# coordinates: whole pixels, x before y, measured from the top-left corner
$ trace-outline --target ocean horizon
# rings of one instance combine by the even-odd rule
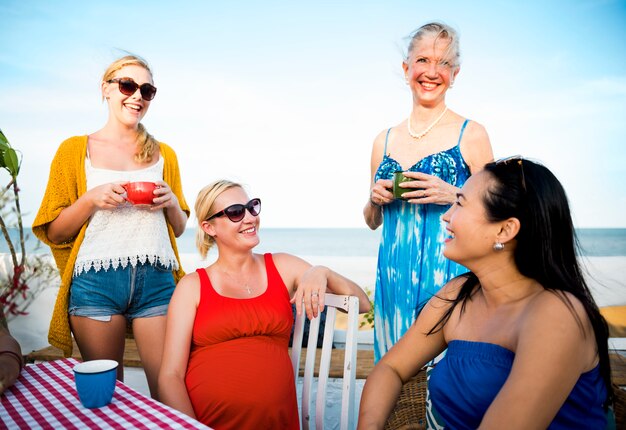
[[[259,253],[270,252],[286,252],[299,256],[314,265],[322,265],[330,268],[354,281],[371,295],[375,294],[376,267],[376,259],[381,230],[335,228],[313,229],[283,228],[264,228],[260,230],[261,244],[254,250]],[[598,306],[626,306],[626,287],[621,275],[626,265],[626,229],[579,229],[578,233],[583,249],[583,264],[589,287]],[[47,346],[47,330],[52,311],[56,290],[52,288],[41,291],[36,302],[28,309],[29,315],[17,317],[11,322],[11,332],[18,336],[23,347],[38,349]],[[214,249],[205,261],[200,258],[194,244],[195,228],[186,231],[178,240],[183,269],[189,273],[210,263],[217,256]],[[39,244],[39,248],[29,253],[50,254],[49,248],[43,245],[29,232],[28,246],[30,250]],[[611,348],[626,349],[626,345],[623,340],[613,340]],[[5,243],[1,239],[0,253],[7,252]],[[10,264],[9,259],[5,254],[4,265]],[[2,262],[0,258],[0,272],[2,272]]]
[[[262,228],[258,231],[262,242],[254,250],[259,253],[270,252],[284,252],[302,256],[315,256],[376,257],[380,240],[381,229],[373,230],[365,228]],[[576,230],[580,245],[580,255],[593,257],[626,256],[626,228],[580,228]],[[187,254],[197,254],[195,243],[196,227],[189,227],[177,240],[179,252]],[[30,228],[25,229],[27,252],[36,253],[50,253],[49,248],[34,237]],[[9,252],[6,243],[3,239],[0,243],[0,253]],[[12,228],[11,235],[13,240],[17,239],[17,231]]]

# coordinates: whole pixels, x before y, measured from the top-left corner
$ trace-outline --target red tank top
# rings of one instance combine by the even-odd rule
[[[219,430],[234,429],[299,429],[297,403],[292,367],[288,351],[288,343],[293,323],[293,317],[288,291],[274,264],[271,254],[265,254],[264,259],[267,276],[267,289],[259,296],[247,299],[224,297],[215,291],[205,269],[198,269],[201,287],[200,300],[193,328],[191,351],[186,377],[186,385],[197,419],[207,425]]]

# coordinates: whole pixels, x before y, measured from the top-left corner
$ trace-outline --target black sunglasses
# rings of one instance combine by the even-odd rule
[[[152,100],[156,96],[157,88],[149,83],[145,83],[141,85],[137,84],[132,78],[123,77],[121,78],[116,78],[108,80],[107,83],[118,83],[119,91],[123,94],[129,96],[133,95],[139,87],[141,95],[144,100],[148,101]]]
[[[233,222],[239,222],[244,218],[246,209],[254,216],[259,216],[261,209],[261,200],[258,198],[254,198],[244,205],[242,204],[236,204],[229,206],[223,210],[218,212],[206,219],[207,222],[217,217],[220,217],[225,215]]]
[[[521,175],[521,184],[523,192],[525,193],[527,192],[525,179],[523,163],[524,159],[521,155],[515,155],[509,157],[503,158],[496,161],[495,162],[496,165],[502,165],[516,164],[519,166]]]

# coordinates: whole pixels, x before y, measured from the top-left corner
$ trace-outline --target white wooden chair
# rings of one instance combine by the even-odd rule
[[[342,396],[340,430],[351,430],[356,428],[355,399],[357,341],[359,306],[359,299],[354,296],[337,295],[326,293],[324,301],[327,311],[320,363],[315,406],[315,428],[319,430],[324,428],[325,403],[327,384],[329,375],[331,354],[333,344],[335,320],[337,309],[342,309],[348,313],[348,327],[347,327],[342,389]],[[302,430],[308,430],[310,425],[312,405],[311,395],[314,382],[314,369],[320,320],[319,316],[310,321],[309,333],[305,365],[300,416]],[[296,385],[299,377],[301,348],[306,315],[304,312],[296,317],[291,356]]]

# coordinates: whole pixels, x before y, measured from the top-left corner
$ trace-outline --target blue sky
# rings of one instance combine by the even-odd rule
[[[22,205],[30,225],[42,197],[51,160],[60,142],[69,136],[88,134],[105,125],[107,108],[100,100],[99,81],[106,66],[126,50],[141,55],[151,63],[159,92],[143,122],[151,133],[177,150],[186,198],[192,206],[200,187],[223,176],[245,183],[251,195],[263,198],[262,223],[270,227],[365,227],[361,212],[369,192],[371,144],[380,131],[402,121],[411,110],[411,99],[400,69],[407,34],[429,20],[441,20],[455,27],[461,35],[462,66],[454,88],[449,91],[446,104],[453,110],[486,126],[497,158],[518,153],[541,161],[553,170],[566,187],[578,227],[626,227],[626,44],[626,1],[392,1],[231,1],[110,1],[106,2],[2,0],[0,6],[0,128],[25,157],[20,178]]]

